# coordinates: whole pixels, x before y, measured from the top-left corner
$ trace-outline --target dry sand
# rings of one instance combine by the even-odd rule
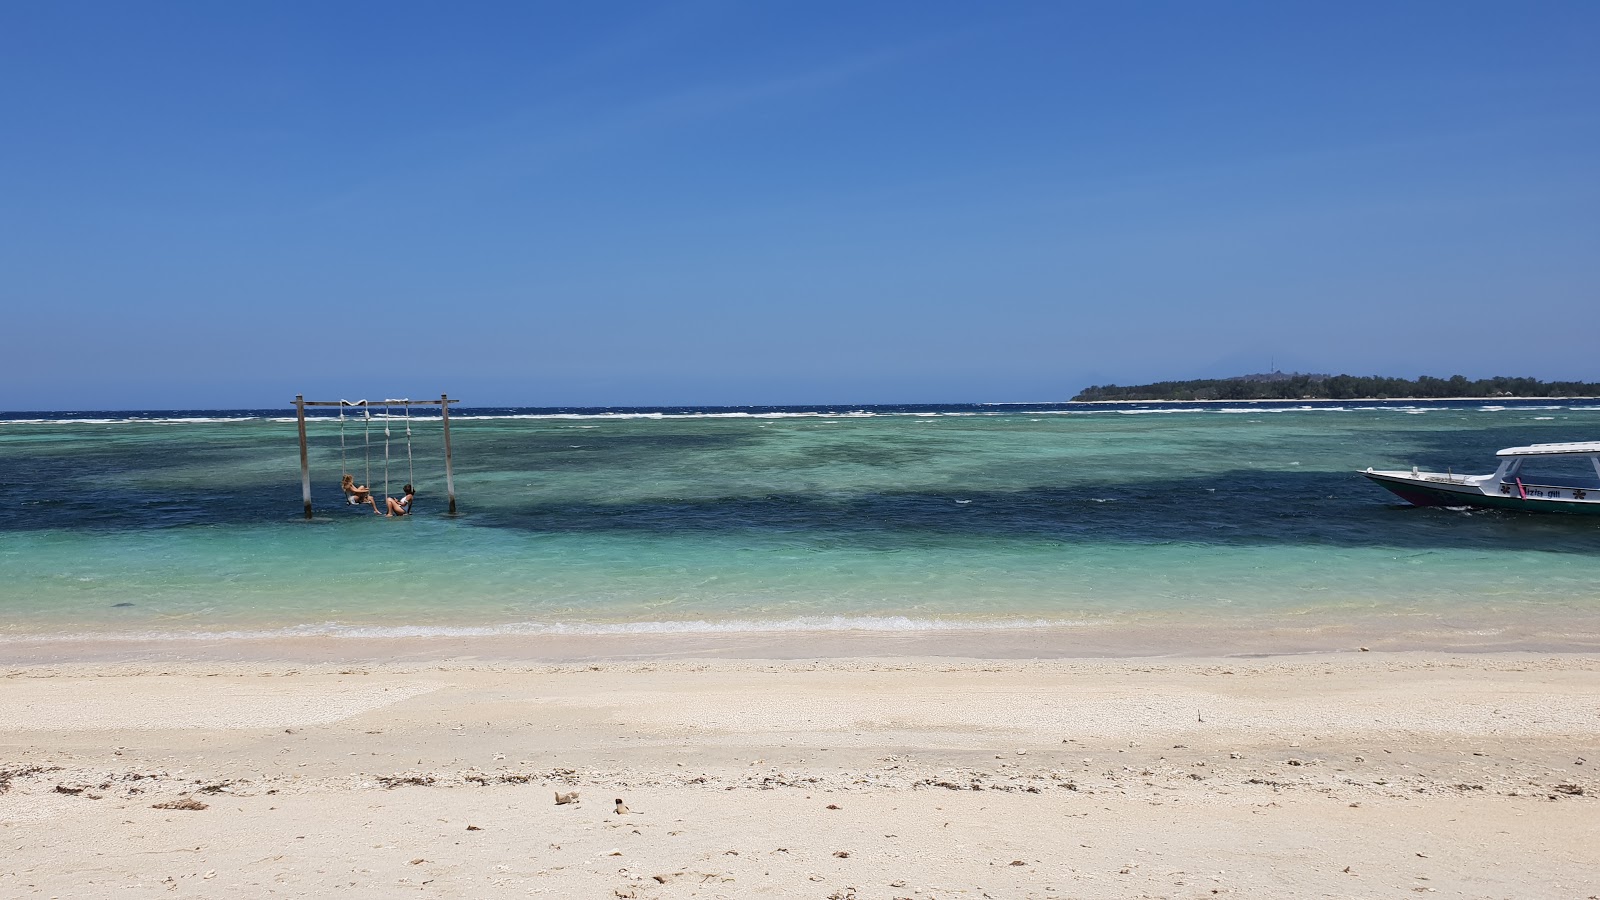
[[[1505,898],[1600,896],[1600,659],[1591,655],[1351,653],[1257,659],[1052,661],[917,659],[626,661],[535,666],[441,661],[344,669],[331,665],[74,663],[16,666],[0,677],[0,897],[209,897],[316,896],[745,898],[1396,897],[1417,894]],[[571,790],[580,802],[557,806],[554,795]]]

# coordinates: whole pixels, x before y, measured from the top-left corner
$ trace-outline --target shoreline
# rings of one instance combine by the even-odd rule
[[[1488,654],[1510,652],[1575,654],[1600,653],[1600,612],[1582,616],[1567,611],[1481,621],[1458,619],[1431,613],[1347,617],[1346,621],[1299,623],[1289,616],[1274,623],[1181,621],[963,628],[958,623],[935,629],[704,630],[675,632],[539,633],[469,629],[457,634],[362,634],[359,626],[344,634],[205,633],[177,636],[147,636],[116,633],[16,634],[0,637],[0,657],[11,667],[155,662],[375,663],[389,658],[431,663],[467,659],[513,664],[669,659],[756,660],[906,658],[1082,660],[1286,657],[1371,651]]]
[[[958,660],[945,658],[647,661],[520,665],[461,658],[447,662],[303,665],[239,662],[13,668],[0,677],[0,830],[8,849],[0,889],[5,896],[257,896],[274,893],[382,898],[404,890],[437,897],[532,896],[647,898],[1036,898],[1372,896],[1433,891],[1471,897],[1600,895],[1600,849],[1594,844],[1600,654],[1378,652],[1255,659]]]
[[[892,674],[897,673],[1007,673],[1021,679],[1038,677],[1125,677],[1132,673],[1152,675],[1195,674],[1353,675],[1420,670],[1523,673],[1539,669],[1593,673],[1600,688],[1600,650],[1551,651],[1527,650],[1445,651],[1436,648],[1368,651],[1310,651],[1280,654],[1073,657],[1069,658],[924,655],[638,656],[513,659],[474,654],[404,655],[383,658],[186,657],[11,663],[0,666],[0,691],[5,685],[39,681],[90,679],[132,683],[151,678],[356,677],[382,678],[435,674],[447,679],[475,674],[540,677],[605,672],[614,676],[663,675],[688,678],[698,674],[731,675],[818,673]],[[0,732],[28,718],[34,710],[0,709]],[[1578,713],[1600,729],[1599,706]],[[193,710],[205,705],[205,698],[187,698]]]

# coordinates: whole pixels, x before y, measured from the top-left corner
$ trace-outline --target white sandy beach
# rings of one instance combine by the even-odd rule
[[[1418,893],[1501,898],[1600,896],[1600,780],[1600,659],[1591,655],[1351,653],[1257,659],[1052,661],[911,659],[625,661],[547,665],[447,661],[355,667],[252,663],[69,663],[12,667],[0,683],[0,895],[20,897],[424,896],[942,898],[1166,897],[1391,897]],[[554,795],[570,790],[580,802],[557,806]]]

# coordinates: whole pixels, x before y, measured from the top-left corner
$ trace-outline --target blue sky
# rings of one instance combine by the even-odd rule
[[[1562,3],[476,3],[4,3],[0,12],[0,298],[5,320],[0,409],[277,406],[290,398],[453,394],[485,406],[1063,400],[1085,385],[1282,370],[1599,379],[1600,304],[1600,3]]]

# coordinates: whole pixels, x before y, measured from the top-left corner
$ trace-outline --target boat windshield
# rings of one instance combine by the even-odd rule
[[[1527,485],[1531,484],[1600,489],[1600,476],[1591,457],[1583,456],[1552,456],[1544,457],[1525,458],[1513,475]]]

